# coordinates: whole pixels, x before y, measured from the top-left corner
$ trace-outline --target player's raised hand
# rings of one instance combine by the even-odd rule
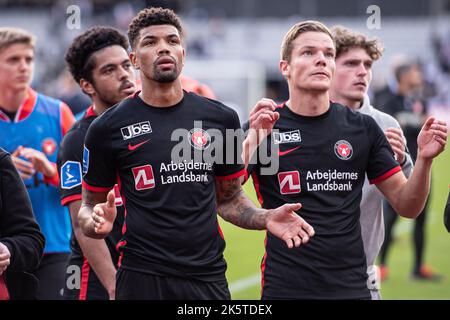
[[[92,218],[94,222],[94,229],[97,234],[107,235],[111,232],[117,213],[115,202],[115,197],[114,188],[107,194],[107,201],[104,203],[100,203],[95,206],[92,213]]]
[[[258,130],[258,136],[266,136],[271,133],[276,121],[278,120],[280,116],[278,112],[275,112],[277,105],[272,99],[263,98],[256,104],[250,113],[249,120],[249,129]]]
[[[402,164],[405,158],[406,154],[406,143],[405,139],[402,134],[401,130],[398,128],[388,128],[385,132],[385,134],[396,156],[396,160],[401,164]]]
[[[435,117],[429,117],[426,121],[421,130],[417,139],[418,147],[418,157],[431,160],[439,155],[445,148],[447,140],[447,125],[445,121],[441,121],[434,118]]]
[[[295,204],[286,204],[273,210],[268,214],[267,223],[267,230],[285,242],[289,248],[298,247],[302,244],[306,244],[312,236],[314,236],[315,232],[312,226],[310,225],[295,212],[301,209],[301,204],[297,203]]]

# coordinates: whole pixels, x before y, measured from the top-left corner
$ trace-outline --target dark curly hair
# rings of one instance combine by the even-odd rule
[[[171,25],[175,27],[179,32],[182,37],[182,27],[181,22],[178,16],[170,9],[166,9],[159,7],[153,7],[151,8],[147,8],[140,11],[137,16],[135,16],[129,25],[128,34],[128,38],[130,42],[132,49],[135,48],[140,35],[140,30],[150,26],[157,25]]]
[[[91,59],[94,53],[106,47],[117,45],[123,47],[126,51],[130,47],[126,36],[121,33],[116,29],[108,27],[97,26],[88,30],[74,39],[65,56],[65,60],[73,77],[78,84],[82,78],[92,83],[92,71],[95,67],[95,59]]]

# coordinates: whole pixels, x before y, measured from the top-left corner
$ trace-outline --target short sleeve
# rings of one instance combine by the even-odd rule
[[[113,188],[117,180],[115,160],[113,153],[111,139],[109,131],[104,122],[100,121],[104,118],[100,117],[93,121],[87,132],[83,149],[83,163],[82,167],[83,181],[83,187],[94,192],[106,192]]]
[[[258,146],[253,154],[251,159],[250,159],[246,169],[245,176],[243,183],[244,184],[246,183],[248,179],[257,168],[258,164],[258,158],[259,150],[260,146]],[[247,136],[250,125],[249,120],[248,120],[242,124],[242,128],[244,132],[245,136]]]
[[[367,169],[366,167],[367,175],[371,184],[376,184],[385,180],[397,172],[401,171],[401,167],[395,159],[394,157],[394,153],[382,130],[377,124],[373,118],[363,115],[367,127],[370,144],[370,152]]]
[[[57,166],[60,177],[60,182],[59,186],[61,202],[62,205],[67,205],[71,202],[78,200],[81,200],[82,188],[81,190],[82,180],[83,150],[84,140],[83,132],[76,131],[70,131],[64,138],[61,144],[58,154]]]
[[[244,136],[237,113],[233,109],[226,108],[224,111],[223,150],[223,163],[219,164],[215,163],[215,177],[219,180],[229,180],[238,178],[246,174],[241,156],[242,148],[242,144]]]
[[[68,105],[63,102],[61,102],[61,122],[62,134],[64,137],[74,123],[75,122],[75,118],[72,112],[68,106]]]

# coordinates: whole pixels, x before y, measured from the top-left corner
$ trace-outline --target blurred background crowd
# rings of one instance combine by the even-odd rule
[[[450,102],[450,1],[446,0],[400,0],[396,1],[352,0],[335,1],[329,0],[285,0],[281,1],[259,0],[235,0],[221,1],[199,0],[81,0],[73,1],[0,0],[0,24],[21,27],[37,35],[37,51],[36,72],[33,85],[37,90],[66,101],[76,114],[89,104],[87,97],[82,94],[65,69],[63,57],[66,49],[74,37],[93,25],[112,25],[125,32],[131,19],[142,8],[150,6],[161,6],[173,9],[182,17],[186,30],[187,63],[185,73],[211,86],[219,99],[236,108],[242,117],[260,97],[267,96],[281,101],[287,97],[286,84],[278,71],[279,49],[282,37],[292,24],[303,19],[318,19],[330,26],[339,24],[382,39],[385,49],[384,55],[374,66],[374,76],[370,93],[374,97],[378,91],[389,88],[395,92],[398,81],[398,68],[410,64],[417,65],[417,71],[412,77],[408,96],[424,100],[430,113],[446,116]],[[79,29],[67,25],[75,18],[69,8],[75,4],[79,9]],[[369,8],[376,4],[380,10],[378,25],[370,24],[376,16]]]

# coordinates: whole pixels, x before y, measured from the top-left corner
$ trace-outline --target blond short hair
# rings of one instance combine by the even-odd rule
[[[34,49],[35,45],[35,36],[28,32],[22,29],[10,27],[0,27],[0,52],[10,46],[19,43],[28,45]]]
[[[332,34],[328,27],[321,22],[312,20],[307,21],[299,22],[292,27],[286,34],[283,39],[280,56],[282,61],[283,60],[290,62],[292,52],[293,48],[292,43],[297,37],[303,33],[310,32],[321,32],[326,34],[330,36],[334,43]]]
[[[359,48],[364,49],[374,62],[381,57],[384,50],[379,39],[375,38],[370,39],[363,34],[346,28],[341,26],[336,26],[332,28],[332,32],[336,45],[336,58],[345,53],[352,48]]]

